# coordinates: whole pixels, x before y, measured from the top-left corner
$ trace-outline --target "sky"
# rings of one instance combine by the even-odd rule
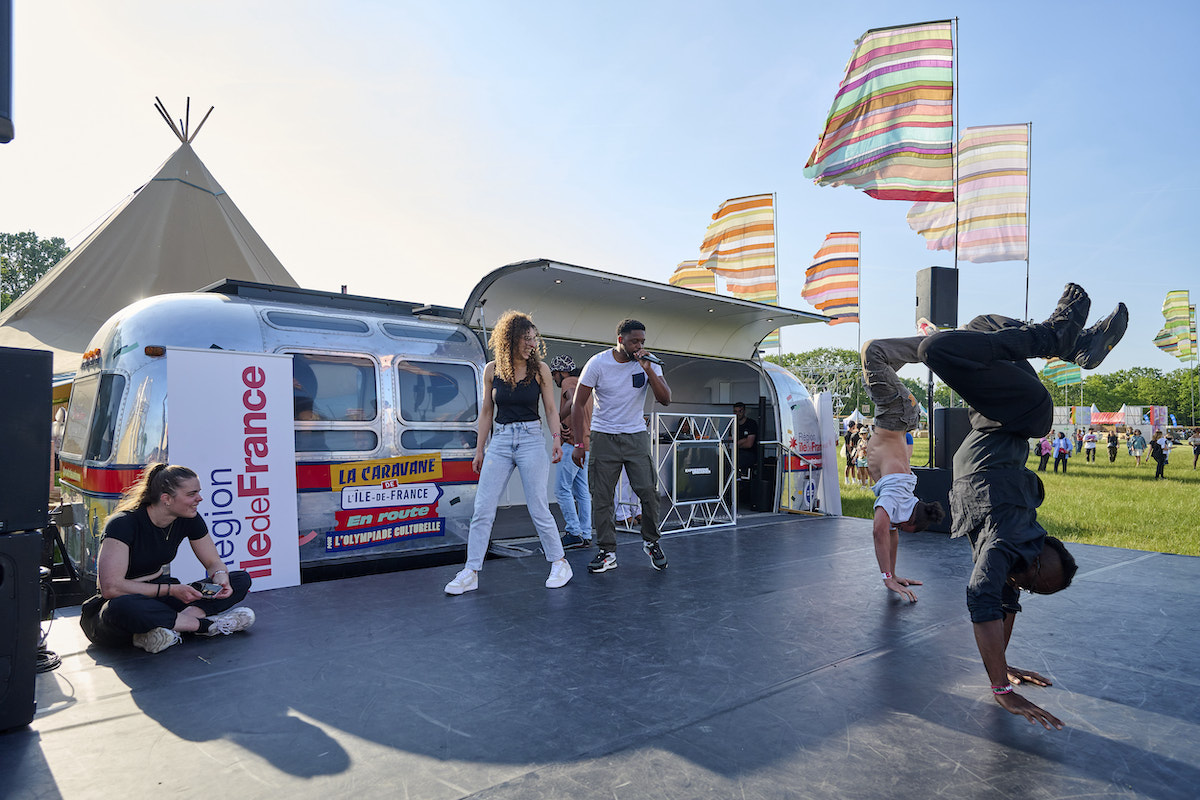
[[[541,257],[665,283],[678,262],[695,258],[710,217],[725,198],[775,192],[781,306],[812,311],[801,297],[805,270],[829,231],[856,230],[862,234],[862,325],[799,325],[782,331],[784,351],[857,346],[870,338],[913,334],[916,271],[953,264],[953,254],[929,251],[904,220],[909,203],[875,200],[850,188],[819,188],[802,175],[857,37],[872,28],[958,17],[958,125],[1032,123],[1028,316],[1045,318],[1068,280],[1089,289],[1096,319],[1124,300],[1132,313],[1128,334],[1099,372],[1143,366],[1171,372],[1184,364],[1153,347],[1166,291],[1185,288],[1200,300],[1200,272],[1192,245],[1197,224],[1187,199],[1200,173],[1192,36],[1200,7],[1193,2],[884,3],[758,2],[467,2],[253,0],[168,3],[152,0],[14,0],[13,142],[0,147],[0,231],[64,237],[73,246],[168,159],[179,143],[152,106],[157,95],[177,119],[190,96],[192,128],[211,105],[216,108],[193,143],[197,153],[301,287],[461,307],[478,280],[503,264]],[[973,265],[960,263],[960,323],[982,312],[1025,317],[1026,262]]]

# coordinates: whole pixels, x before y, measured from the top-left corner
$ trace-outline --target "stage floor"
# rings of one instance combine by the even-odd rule
[[[915,606],[900,601],[880,585],[866,520],[760,516],[731,528],[664,538],[670,569],[656,573],[633,536],[622,536],[617,571],[587,575],[588,551],[568,554],[576,576],[563,590],[544,589],[547,567],[541,555],[488,561],[478,591],[452,599],[441,592],[457,567],[432,568],[319,583],[250,596],[259,621],[249,632],[212,640],[191,638],[159,655],[91,647],[78,630],[78,607],[61,611],[47,642],[64,663],[38,678],[38,713],[31,727],[0,735],[0,796],[26,798],[173,797],[630,798],[1195,798],[1200,792],[1200,558],[1073,545],[1080,569],[1074,586],[1057,596],[1027,598],[1009,650],[1012,663],[1051,676],[1055,686],[1026,692],[1068,726],[1052,733],[1002,711],[992,700],[964,608],[964,585],[970,562],[967,542],[933,534],[906,535],[900,546],[900,573],[926,581]]]

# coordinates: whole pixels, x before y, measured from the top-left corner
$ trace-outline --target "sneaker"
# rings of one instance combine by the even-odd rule
[[[1076,284],[1068,283],[1054,311],[1040,327],[1048,332],[1052,340],[1051,351],[1045,355],[1055,355],[1069,361],[1076,348],[1076,344],[1088,316],[1091,301],[1084,289]]]
[[[546,588],[560,588],[570,581],[573,575],[572,570],[568,562],[564,559],[560,559],[552,564],[551,570],[545,584]]]
[[[445,586],[444,590],[447,595],[460,595],[466,592],[478,589],[478,579],[476,571],[465,568],[456,575],[454,579]]]
[[[590,540],[578,535],[567,533],[561,537],[562,546],[564,550],[581,549],[590,545]]]
[[[668,564],[667,559],[658,542],[643,542],[643,549],[646,554],[650,556],[654,569],[661,571],[666,569]]]
[[[601,549],[593,560],[588,565],[588,571],[592,573],[600,573],[617,568],[618,565],[615,553]]]
[[[132,640],[135,646],[149,653],[158,653],[181,642],[181,635],[176,631],[162,627],[157,627],[148,632],[133,635]]]
[[[918,320],[916,327],[919,335],[924,336],[930,336],[939,332],[938,327],[925,317],[923,317]]]
[[[1099,365],[1113,348],[1122,338],[1128,326],[1128,309],[1122,301],[1111,314],[1080,334],[1076,342],[1076,353],[1070,360],[1084,369],[1093,369]]]
[[[207,636],[227,635],[247,629],[254,624],[256,618],[253,610],[247,607],[236,607],[225,612],[209,617],[210,625],[207,632],[198,632],[198,635]]]

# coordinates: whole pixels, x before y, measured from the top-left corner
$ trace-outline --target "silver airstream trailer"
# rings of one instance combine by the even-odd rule
[[[76,524],[67,530],[67,554],[85,580],[94,580],[100,535],[120,493],[149,461],[169,460],[166,369],[172,347],[291,355],[293,367],[295,458],[301,568],[464,548],[477,477],[471,469],[490,322],[510,307],[530,313],[546,343],[548,355],[570,354],[578,365],[614,343],[616,323],[630,316],[648,325],[648,347],[663,358],[674,401],[662,414],[647,410],[664,454],[659,456],[665,501],[682,510],[666,528],[732,524],[738,514],[732,491],[750,492],[755,508],[812,510],[820,501],[822,422],[805,388],[787,371],[757,358],[756,346],[773,328],[826,320],[823,316],[723,297],[544,260],[512,263],[485,276],[460,309],[227,280],[199,292],[149,297],[115,314],[94,337],[74,384],[61,453],[63,496]],[[441,459],[439,515],[445,522],[433,535],[396,538],[346,549],[329,546],[345,515],[330,477],[331,468],[412,456],[435,452]],[[686,497],[677,484],[680,430],[687,428],[692,448],[713,444],[719,497]],[[729,457],[731,403],[743,401],[759,421],[760,457],[753,475],[738,476]],[[503,503],[523,505],[519,481],[513,480]],[[833,421],[825,420],[827,441]]]

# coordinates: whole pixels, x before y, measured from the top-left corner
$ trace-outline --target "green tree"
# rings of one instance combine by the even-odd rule
[[[789,370],[814,394],[823,391],[830,391],[833,399],[834,413],[839,416],[846,416],[852,413],[857,405],[870,404],[862,381],[860,356],[857,351],[846,348],[818,348],[813,350],[796,353],[785,353],[778,356],[767,356],[766,359]]]
[[[0,308],[6,307],[25,292],[54,265],[71,251],[61,237],[41,238],[31,231],[18,233],[0,233]]]

